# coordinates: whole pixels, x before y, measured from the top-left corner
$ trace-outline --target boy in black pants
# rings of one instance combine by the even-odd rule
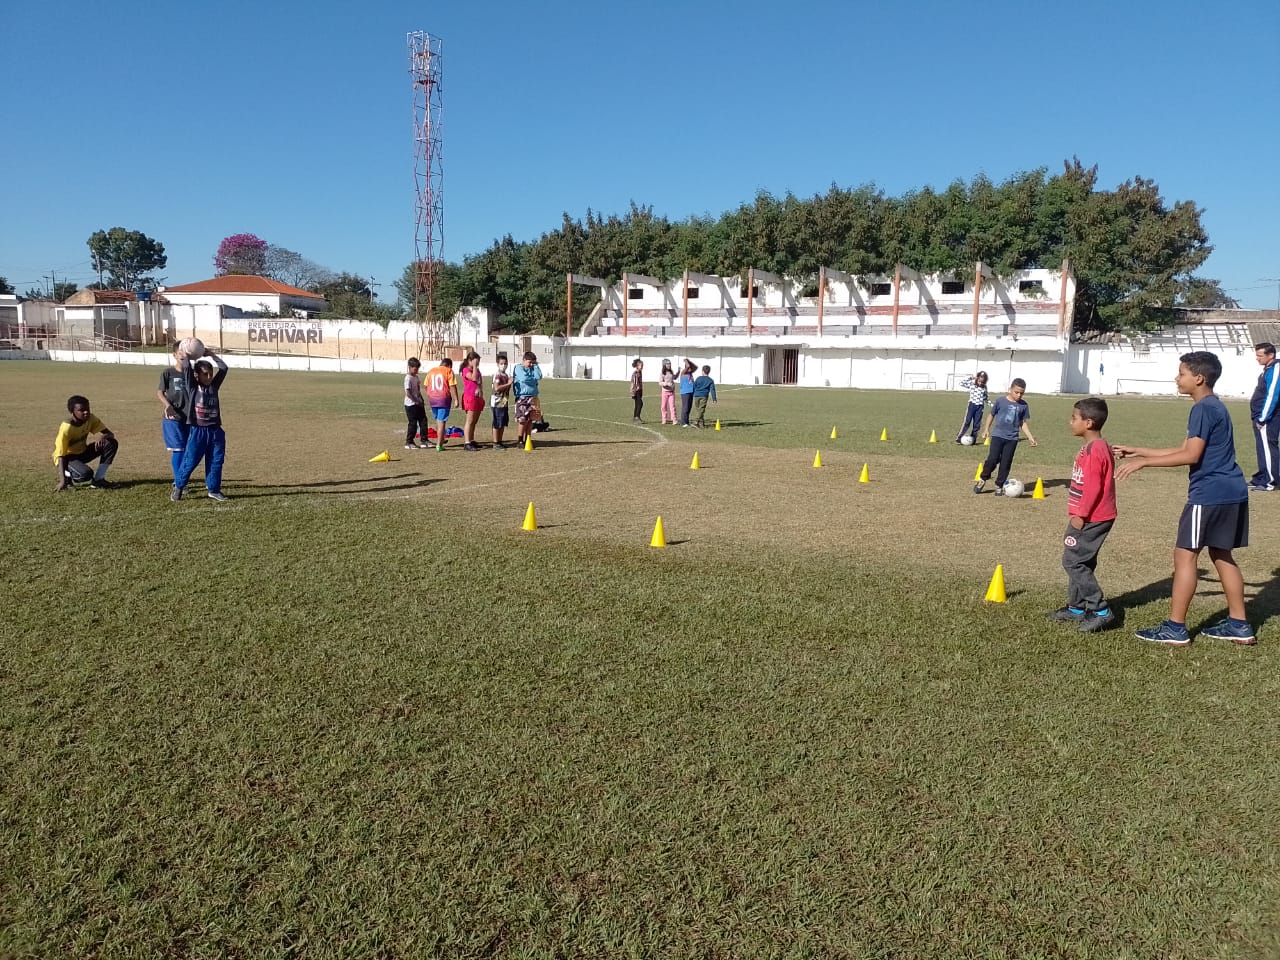
[[[115,485],[106,480],[106,474],[118,450],[118,444],[112,432],[91,412],[89,400],[85,396],[73,395],[67,400],[67,408],[70,415],[60,426],[55,442],[53,457],[58,477],[55,492],[66,490],[73,483],[88,483],[91,489],[112,489]],[[88,442],[88,436],[97,433],[100,440]],[[100,458],[96,472],[88,465]]]
[[[975,494],[981,493],[987,480],[996,471],[996,496],[1002,496],[1019,439],[1019,431],[1024,432],[1031,446],[1038,446],[1027,424],[1030,418],[1029,405],[1022,399],[1026,388],[1025,381],[1018,377],[1012,381],[1007,396],[995,400],[982,433],[983,438],[991,437],[989,452],[973,489]]]

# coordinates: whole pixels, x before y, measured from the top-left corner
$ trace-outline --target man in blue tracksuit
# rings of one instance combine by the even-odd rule
[[[1276,346],[1269,342],[1255,344],[1255,354],[1258,362],[1264,368],[1251,399],[1250,410],[1257,451],[1258,471],[1251,480],[1250,488],[1255,491],[1273,491],[1280,483],[1280,414],[1277,409],[1280,404],[1280,366],[1276,362]]]

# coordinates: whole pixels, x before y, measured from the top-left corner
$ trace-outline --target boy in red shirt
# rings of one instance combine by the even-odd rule
[[[1094,574],[1099,552],[1117,517],[1113,450],[1100,434],[1108,416],[1106,400],[1090,397],[1074,403],[1069,425],[1074,436],[1083,439],[1084,445],[1075,458],[1068,494],[1068,525],[1064,538],[1063,566],[1068,578],[1068,604],[1048,614],[1051,620],[1077,623],[1079,632],[1090,633],[1105,630],[1116,625],[1118,618],[1107,602]]]

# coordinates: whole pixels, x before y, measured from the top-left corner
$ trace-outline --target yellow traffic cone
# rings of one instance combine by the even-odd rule
[[[522,531],[534,531],[538,530],[534,506],[534,502],[529,502],[522,526]]]
[[[980,463],[975,473],[974,480],[976,482],[981,480],[981,474],[984,463]]]
[[[389,451],[384,451],[371,458],[368,462],[372,463],[385,462],[390,462]]]
[[[666,548],[666,542],[661,515],[656,521],[651,540],[650,546],[653,548]]]
[[[699,461],[699,457],[697,452],[694,453],[690,468],[692,470],[700,470]]]
[[[864,463],[858,479],[858,483],[870,483],[868,465]]]
[[[1000,603],[1006,602],[1007,598],[1002,564],[998,564],[995,569],[994,573],[987,590],[984,600],[989,602]]]
[[[830,439],[834,440],[838,438],[837,430],[834,425],[830,434]]]
[[[928,443],[937,443],[936,431],[931,430],[931,434]]]
[[[526,436],[526,438],[524,446],[524,450],[528,452],[532,452],[534,448],[532,440],[532,434]]]
[[[990,445],[990,437],[988,436],[984,439],[983,446],[985,447],[989,447]]]
[[[887,428],[883,428],[880,438],[881,441],[888,441]]]
[[[1045,499],[1045,494],[1042,479],[1038,477],[1032,495],[1032,499],[1042,500]]]
[[[820,468],[822,465],[820,454],[820,451],[815,451],[815,457],[813,463],[813,468]]]
[[[715,420],[714,431],[721,431],[721,424],[719,419]]]

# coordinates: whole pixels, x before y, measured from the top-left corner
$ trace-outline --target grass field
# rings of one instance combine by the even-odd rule
[[[1239,554],[1260,645],[1249,650],[1202,638],[1185,649],[1151,648],[1131,636],[1167,613],[1172,536],[1186,486],[1183,470],[1148,470],[1121,486],[1121,518],[1103,553],[1099,577],[1127,618],[1123,629],[1087,637],[1043,619],[1065,596],[1059,549],[1074,441],[1066,427],[1071,399],[1029,396],[1039,448],[1020,446],[1013,475],[1046,482],[1048,499],[1007,501],[969,489],[982,451],[951,444],[966,395],[741,387],[720,392],[721,433],[632,425],[625,384],[544,381],[544,410],[553,427],[533,452],[403,451],[398,377],[232,371],[222,391],[230,447],[221,506],[198,495],[172,505],[152,367],[0,363],[0,641],[0,957],[1057,957],[1208,958],[1280,956],[1280,835],[1278,498],[1252,501],[1252,546]],[[52,493],[51,443],[69,394],[79,392],[122,440],[112,491]],[[1113,401],[1111,441],[1163,445],[1180,442],[1188,406],[1176,400]],[[1189,627],[1225,613],[1207,559]],[[995,564],[1005,565],[1009,603],[982,602]],[[1242,464],[1253,467],[1243,408],[1234,404]],[[647,546],[660,514],[670,547]],[[542,529],[519,531],[530,500]]]

